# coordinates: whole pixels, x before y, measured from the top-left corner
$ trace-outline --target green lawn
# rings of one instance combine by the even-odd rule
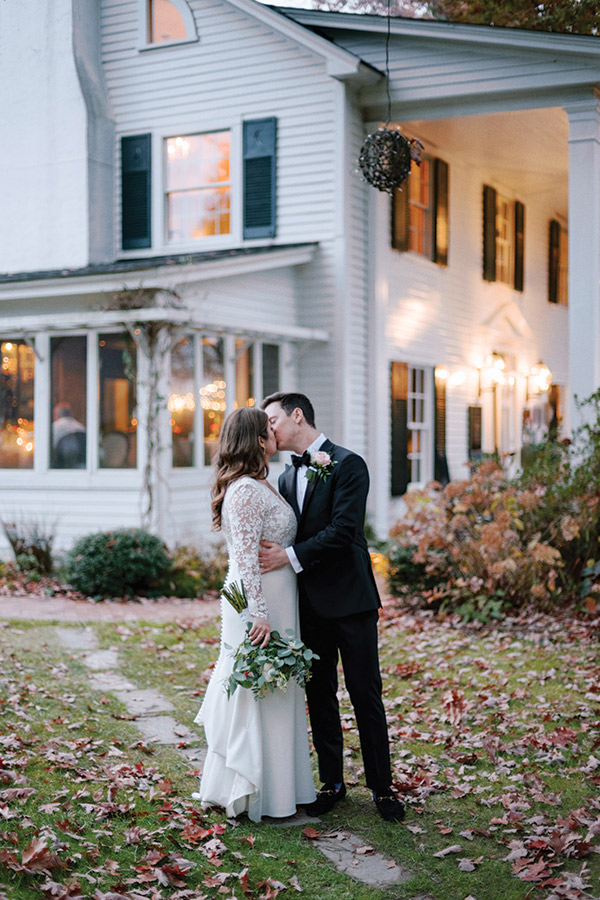
[[[349,830],[414,873],[410,882],[380,892],[336,872],[298,827],[228,821],[218,811],[200,815],[189,798],[197,783],[193,768],[173,749],[145,745],[122,705],[112,696],[90,690],[86,667],[60,645],[51,624],[3,622],[0,632],[0,899],[56,898],[60,900],[138,898],[272,898],[285,890],[288,899],[300,889],[309,900],[403,900],[423,895],[439,900],[514,900],[600,897],[600,652],[591,628],[576,622],[539,617],[496,630],[465,629],[458,622],[388,609],[381,628],[381,659],[396,786],[408,805],[406,823],[392,826],[379,820],[363,783],[358,738],[349,709],[345,709],[348,798],[316,826],[319,831]],[[141,687],[155,687],[175,705],[174,717],[191,726],[218,648],[218,625],[138,624],[94,626],[100,646],[118,649],[123,675]]]

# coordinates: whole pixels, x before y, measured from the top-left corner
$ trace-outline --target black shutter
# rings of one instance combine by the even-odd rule
[[[244,239],[264,237],[274,237],[276,233],[276,157],[277,119],[273,117],[243,122],[243,235]]]
[[[496,202],[497,191],[488,185],[484,185],[483,192],[483,279],[492,282],[496,280]]]
[[[399,496],[405,493],[409,482],[408,467],[408,364],[400,362],[391,362],[391,496]]]
[[[446,454],[446,381],[434,378],[434,479],[444,486],[448,483],[450,479]]]
[[[122,226],[122,248],[126,250],[151,247],[151,134],[144,134],[121,138],[121,148],[122,206],[121,210]]]
[[[515,253],[514,254],[514,289],[523,292],[524,284],[524,206],[520,201],[515,201],[514,210],[515,227],[514,236]]]
[[[480,460],[482,453],[482,410],[481,406],[468,406],[468,457],[470,461]]]
[[[434,161],[434,193],[433,226],[432,258],[434,262],[444,266],[448,265],[449,223],[448,164],[437,157]]]
[[[391,206],[391,245],[393,249],[400,251],[405,251],[409,250],[410,238],[409,197],[409,185],[407,180],[403,189],[395,188],[392,195]]]
[[[556,304],[559,300],[559,274],[560,252],[560,232],[561,228],[559,222],[555,220],[551,220],[549,226],[548,275],[549,279],[548,288],[548,301]]]

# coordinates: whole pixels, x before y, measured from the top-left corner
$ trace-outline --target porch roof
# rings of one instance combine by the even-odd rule
[[[90,264],[83,267],[0,274],[0,302],[14,299],[99,294],[121,290],[149,289],[154,290],[175,290],[184,277],[186,285],[215,278],[226,277],[307,263],[312,259],[318,245],[309,242],[285,245],[271,245],[225,249],[192,253],[117,259],[110,262]]]

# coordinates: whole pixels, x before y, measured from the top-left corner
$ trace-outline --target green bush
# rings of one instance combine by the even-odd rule
[[[80,538],[66,558],[66,579],[73,588],[89,596],[127,596],[146,593],[156,589],[172,571],[173,563],[166,547],[159,538],[141,529],[123,529],[96,533]]]

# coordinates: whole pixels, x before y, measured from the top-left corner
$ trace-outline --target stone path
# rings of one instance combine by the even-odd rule
[[[56,626],[56,633],[63,646],[79,658],[89,670],[90,685],[95,690],[112,693],[122,702],[146,741],[171,746],[190,763],[199,767],[203,766],[206,750],[197,734],[168,714],[174,706],[155,689],[141,689],[121,675],[117,650],[99,650],[96,634],[91,626],[71,628]],[[367,885],[382,888],[407,881],[412,877],[412,873],[367,845],[358,837],[346,831],[324,833],[314,839],[314,844],[337,870]],[[265,819],[266,823],[281,826],[319,826],[320,820],[299,813],[285,820]],[[433,900],[422,896],[413,900]]]

